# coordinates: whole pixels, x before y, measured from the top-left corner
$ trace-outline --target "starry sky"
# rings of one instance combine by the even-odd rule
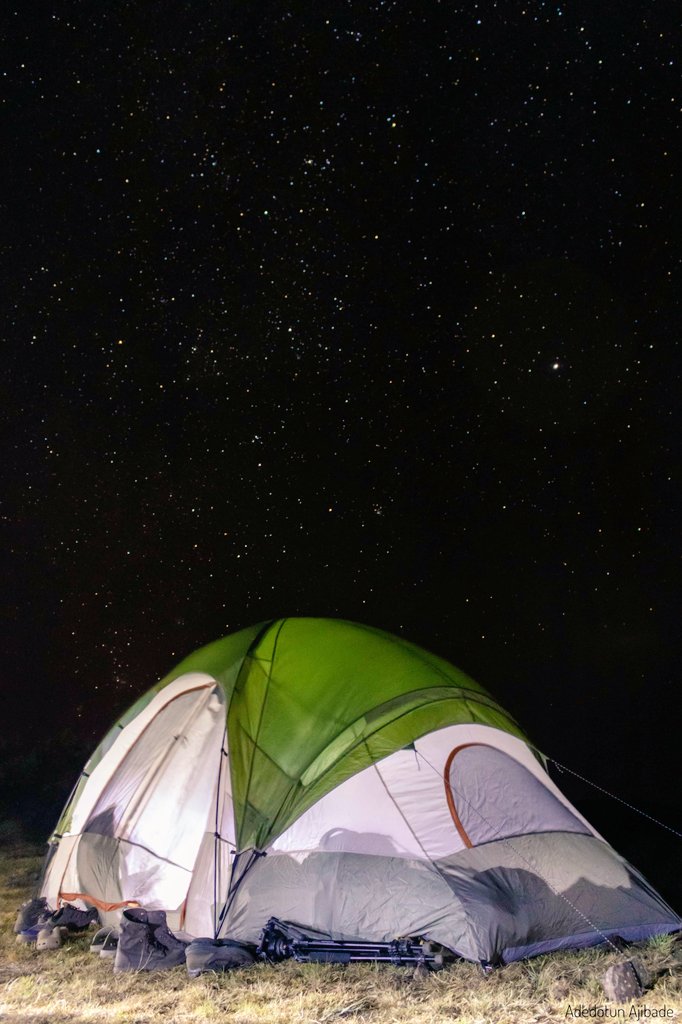
[[[330,615],[366,622],[403,635],[448,658],[488,687],[544,751],[637,804],[675,803],[664,788],[678,761],[673,703],[678,675],[679,261],[679,83],[676,5],[660,2],[404,2],[120,3],[98,6],[69,0],[30,13],[8,8],[4,17],[3,292],[1,559],[5,775],[0,777],[0,804],[24,792],[16,779],[40,776],[46,834],[84,757],[116,716],[185,654],[233,629],[280,615]]]

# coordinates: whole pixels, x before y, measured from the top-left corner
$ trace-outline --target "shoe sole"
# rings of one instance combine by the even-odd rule
[[[49,930],[49,934],[41,941],[39,936],[36,941],[36,949],[40,952],[52,952],[62,947],[66,933],[66,929],[57,927]],[[56,935],[56,942],[52,942],[50,936]]]
[[[133,965],[128,966],[118,965],[114,964],[113,971],[114,974],[130,972],[137,973],[153,973],[161,971],[173,970],[174,968],[185,966],[185,961],[180,961],[170,964],[165,963],[157,964],[150,964],[149,966],[137,967]]]

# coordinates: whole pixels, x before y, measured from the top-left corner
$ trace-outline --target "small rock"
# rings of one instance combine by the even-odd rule
[[[607,999],[621,1003],[626,1003],[642,995],[649,981],[647,972],[639,960],[630,960],[623,963],[611,965],[603,975],[602,983]]]

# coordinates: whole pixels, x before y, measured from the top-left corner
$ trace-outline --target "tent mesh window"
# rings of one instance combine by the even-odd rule
[[[530,771],[506,753],[487,745],[473,743],[458,746],[449,754],[444,772],[446,798],[455,825],[465,845],[471,847],[493,841],[526,834],[549,832],[575,832],[590,835],[589,829]]]

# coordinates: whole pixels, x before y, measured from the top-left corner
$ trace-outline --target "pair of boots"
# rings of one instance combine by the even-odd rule
[[[46,900],[41,897],[30,900],[21,907],[14,928],[18,942],[29,943],[35,942],[38,950],[56,949],[61,946],[63,936],[83,933],[89,928],[90,924],[99,921],[98,911],[93,907],[83,911],[67,903],[55,912],[47,906]]]
[[[219,972],[256,963],[255,948],[236,941],[200,938],[187,942],[174,935],[167,927],[165,911],[148,911],[141,908],[123,911],[114,963],[114,972],[133,971],[147,971],[169,969],[185,963],[190,977],[195,977],[207,971]]]
[[[114,972],[168,969],[186,963],[190,976],[195,977],[207,971],[222,971],[255,963],[254,951],[244,943],[204,938],[196,939],[189,943],[175,936],[167,927],[165,911],[148,911],[140,907],[123,911],[120,930],[110,927],[101,928],[91,940],[90,951],[104,958],[114,958]],[[95,907],[83,912],[68,904],[54,912],[48,907],[45,898],[37,898],[23,904],[13,928],[20,942],[36,942],[37,949],[55,949],[60,946],[64,935],[82,933],[100,918]]]

